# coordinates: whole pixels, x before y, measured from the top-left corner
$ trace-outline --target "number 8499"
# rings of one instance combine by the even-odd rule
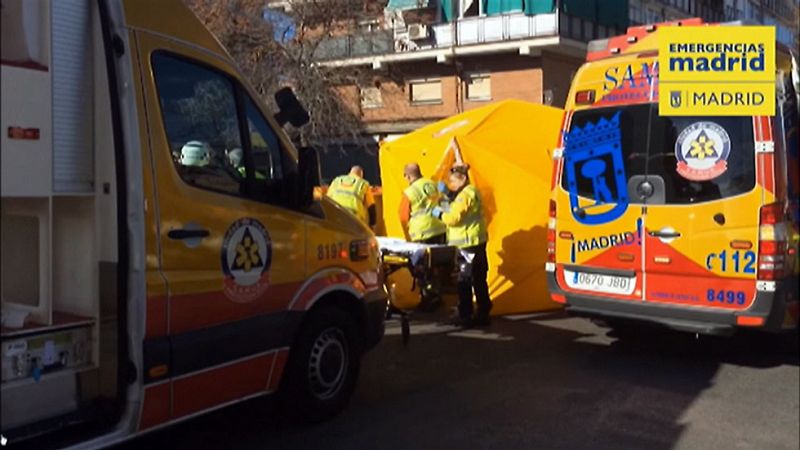
[[[707,292],[707,300],[710,302],[716,302],[720,303],[744,305],[746,300],[746,296],[744,292],[740,291],[732,291],[708,289]]]

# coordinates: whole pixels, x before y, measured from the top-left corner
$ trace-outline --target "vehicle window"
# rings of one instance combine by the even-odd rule
[[[281,149],[277,137],[272,129],[263,117],[258,109],[251,99],[247,97],[246,102],[246,113],[248,124],[248,128],[254,163],[256,180],[281,180],[283,177],[282,158]]]
[[[622,158],[627,179],[640,174],[663,179],[666,204],[690,204],[716,200],[742,194],[755,188],[755,165],[754,140],[751,117],[679,117],[657,116],[657,105],[646,104],[611,108],[602,108],[579,111],[574,114],[570,129],[583,128],[588,124],[597,124],[601,119],[610,120],[618,113]],[[578,196],[594,199],[597,181],[580,175],[577,179]],[[675,145],[680,143],[683,159],[692,159],[691,165],[701,167],[692,172],[685,164],[679,168],[679,161]],[[611,198],[618,198],[617,183],[606,183]],[[714,139],[729,141],[729,148],[714,147]],[[611,157],[605,156],[603,168],[613,168]],[[562,186],[568,190],[566,177],[562,175]],[[634,196],[630,196],[630,203],[642,203]],[[575,173],[581,173],[582,167],[579,162]],[[649,130],[647,117],[651,113]],[[568,141],[565,152],[570,150]]]
[[[179,174],[184,181],[199,187],[232,194],[243,194],[245,187],[245,176],[234,164],[237,153],[241,162],[242,146],[233,84],[229,78],[214,70],[168,55],[158,53],[153,55],[152,61],[165,129],[172,157]]]
[[[249,136],[254,169],[254,186],[252,190],[257,200],[275,203],[285,203],[287,194],[285,181],[287,169],[292,169],[291,158],[285,153],[275,132],[267,121],[263,117],[256,104],[247,96],[245,102],[245,111],[247,119]]]

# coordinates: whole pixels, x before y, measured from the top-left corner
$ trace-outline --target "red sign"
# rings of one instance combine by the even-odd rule
[[[40,130],[37,128],[28,128],[16,127],[12,126],[8,128],[8,137],[11,139],[36,140],[39,140],[40,136]]]

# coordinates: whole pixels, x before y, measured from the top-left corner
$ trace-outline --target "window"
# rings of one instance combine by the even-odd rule
[[[374,108],[378,108],[383,106],[382,100],[382,96],[381,91],[379,87],[372,86],[370,87],[364,87],[360,88],[360,97],[361,107],[367,109]]]
[[[430,104],[441,103],[442,99],[442,91],[441,80],[431,80],[418,80],[409,82],[410,100],[412,104]]]
[[[168,144],[178,172],[183,180],[195,186],[231,194],[242,194],[245,188],[245,177],[230,162],[233,154],[242,153],[242,145],[235,96],[234,86],[230,79],[217,71],[157,52],[152,59],[153,67]]]
[[[478,101],[491,99],[491,78],[489,74],[472,74],[467,76],[466,82],[466,96],[468,100]]]
[[[610,119],[619,111],[622,152],[625,174],[629,180],[635,175],[646,175],[664,180],[666,204],[691,204],[717,200],[748,192],[755,187],[755,158],[752,119],[748,117],[708,117],[658,116],[657,105],[646,104],[611,108],[592,109],[575,112],[570,127],[584,127],[589,123],[597,123],[601,118]],[[678,161],[675,152],[675,145],[680,133],[692,124],[700,121],[713,122],[721,127],[729,135],[730,147],[726,171],[715,178],[705,181],[692,181],[681,176],[677,171]],[[594,180],[584,177],[577,177],[577,191],[581,197],[594,198]],[[608,183],[612,198],[618,198],[616,183]],[[594,160],[575,162],[575,173],[581,173],[583,164]],[[562,175],[562,187],[568,191],[566,169]],[[603,167],[614,167],[613,161],[610,157],[604,160]],[[638,202],[637,195],[628,195],[633,203]],[[653,120],[648,131],[648,116]]]
[[[255,176],[256,180],[265,180],[270,181],[283,179],[282,152],[276,135],[261,114],[256,106],[250,98],[246,98],[246,114],[248,122],[248,127],[255,171]]]
[[[376,20],[368,20],[360,21],[358,24],[359,31],[366,33],[374,32],[380,30],[380,24],[379,20],[375,19]]]
[[[290,158],[284,153],[277,136],[269,124],[263,117],[255,104],[250,98],[246,96],[245,103],[245,111],[247,119],[250,145],[252,158],[253,172],[253,187],[252,192],[255,199],[271,203],[282,204],[288,200],[288,193],[283,182],[285,175],[290,168]]]
[[[631,4],[629,8],[629,11],[630,21],[634,23],[635,24],[639,24],[643,22],[643,18],[642,16],[641,9],[636,5]]]
[[[663,22],[663,16],[658,10],[647,8],[646,11],[646,23],[650,24]]]

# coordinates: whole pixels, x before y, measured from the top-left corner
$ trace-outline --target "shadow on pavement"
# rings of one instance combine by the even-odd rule
[[[413,335],[409,347],[402,346],[399,336],[388,336],[364,361],[357,392],[350,406],[339,417],[319,425],[300,427],[286,425],[270,399],[248,402],[189,421],[134,441],[124,448],[360,449],[365,448],[395,449],[640,448],[652,449],[730,447],[738,445],[754,448],[793,446],[796,429],[785,436],[765,428],[766,414],[775,428],[789,428],[797,413],[796,406],[766,405],[756,412],[751,408],[762,397],[786,397],[788,387],[781,385],[786,367],[797,367],[798,352],[766,350],[759,342],[762,337],[737,336],[731,339],[706,339],[660,330],[644,330],[641,335],[619,340],[589,321],[553,313],[522,320],[497,319],[481,338],[457,337],[446,333]],[[713,399],[701,402],[704,392]],[[761,382],[751,394],[750,385]],[[499,334],[503,339],[486,338]],[[787,408],[787,414],[774,414]]]

